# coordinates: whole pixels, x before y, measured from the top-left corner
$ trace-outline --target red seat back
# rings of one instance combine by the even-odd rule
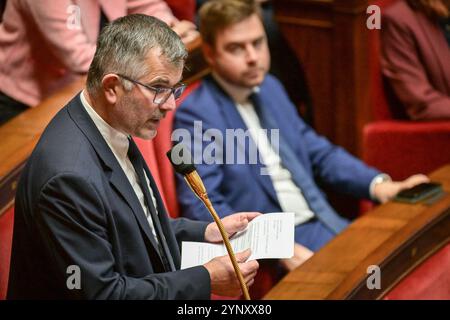
[[[370,45],[369,63],[371,79],[370,84],[370,96],[372,116],[374,120],[384,120],[393,118],[385,91],[381,69],[381,65],[380,58],[381,54],[380,39],[380,30],[370,30],[369,35],[369,47]],[[399,0],[372,0],[371,4],[379,6],[381,10],[381,17],[383,14],[383,10]]]
[[[0,300],[4,300],[6,297],[8,281],[10,265],[11,251],[12,243],[12,239],[14,218],[14,208],[12,207],[0,216]]]
[[[423,299],[430,300],[450,300],[450,244],[448,244],[429,258],[414,270],[402,281],[387,294],[383,299],[390,300],[412,300]]]

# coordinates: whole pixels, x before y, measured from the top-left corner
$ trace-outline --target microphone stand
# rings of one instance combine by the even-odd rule
[[[209,211],[218,227],[230,258],[235,272],[238,279],[244,296],[246,300],[251,300],[248,290],[247,286],[243,278],[241,271],[239,267],[229,240],[228,234],[227,233],[209,198],[203,183],[196,170],[186,174],[183,176],[187,183],[196,195],[203,203]]]
[[[177,156],[175,152],[176,145],[166,153],[176,172],[182,174],[188,185],[197,197],[201,200],[212,216],[219,230],[231,261],[236,275],[240,284],[243,294],[246,300],[251,300],[249,295],[248,288],[244,280],[235,257],[233,250],[230,244],[228,235],[209,198],[205,187],[193,164],[192,157],[188,149],[182,145],[178,145],[177,148],[181,147]],[[181,161],[174,161],[174,158],[181,159]]]

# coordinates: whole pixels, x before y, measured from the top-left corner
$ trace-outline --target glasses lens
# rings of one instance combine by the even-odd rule
[[[163,88],[156,92],[154,100],[154,103],[158,104],[162,104],[166,102],[169,98],[173,91],[174,98],[175,100],[179,99],[183,92],[184,92],[185,86],[186,85],[182,84],[178,86],[172,89],[173,88]]]
[[[175,99],[179,99],[184,91],[185,87],[185,85],[183,84],[179,85],[178,87],[174,88],[174,97]]]
[[[170,96],[172,90],[168,88],[161,88],[157,91],[156,91],[154,99],[154,103],[158,104],[162,104],[165,103]]]

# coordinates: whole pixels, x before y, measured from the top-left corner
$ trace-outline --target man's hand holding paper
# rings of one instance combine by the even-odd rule
[[[233,248],[234,252],[241,252],[247,249],[251,249],[251,254],[248,260],[274,258],[291,258],[294,253],[294,213],[274,213],[261,215],[257,213],[241,213],[227,217],[222,220],[228,233],[232,235],[230,241]],[[203,264],[217,257],[226,255],[226,249],[223,243],[214,243],[182,242],[182,269]],[[210,242],[218,242],[221,240],[219,231],[210,224],[205,233],[205,239]]]
[[[221,220],[225,230],[228,234],[228,237],[231,237],[238,232],[247,229],[248,223],[261,214],[262,213],[256,212],[241,212],[226,217]],[[222,242],[222,238],[219,230],[215,222],[208,224],[205,233],[205,241],[212,243],[218,243]]]

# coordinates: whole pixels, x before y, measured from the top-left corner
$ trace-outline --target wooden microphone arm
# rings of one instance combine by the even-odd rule
[[[209,211],[218,227],[230,258],[237,277],[239,281],[243,294],[246,300],[251,300],[248,290],[247,286],[244,280],[240,269],[237,262],[232,248],[230,244],[228,235],[224,228],[224,227],[211,202],[207,194],[206,189],[197,171],[193,171],[183,176],[187,183],[196,195],[203,203]]]

